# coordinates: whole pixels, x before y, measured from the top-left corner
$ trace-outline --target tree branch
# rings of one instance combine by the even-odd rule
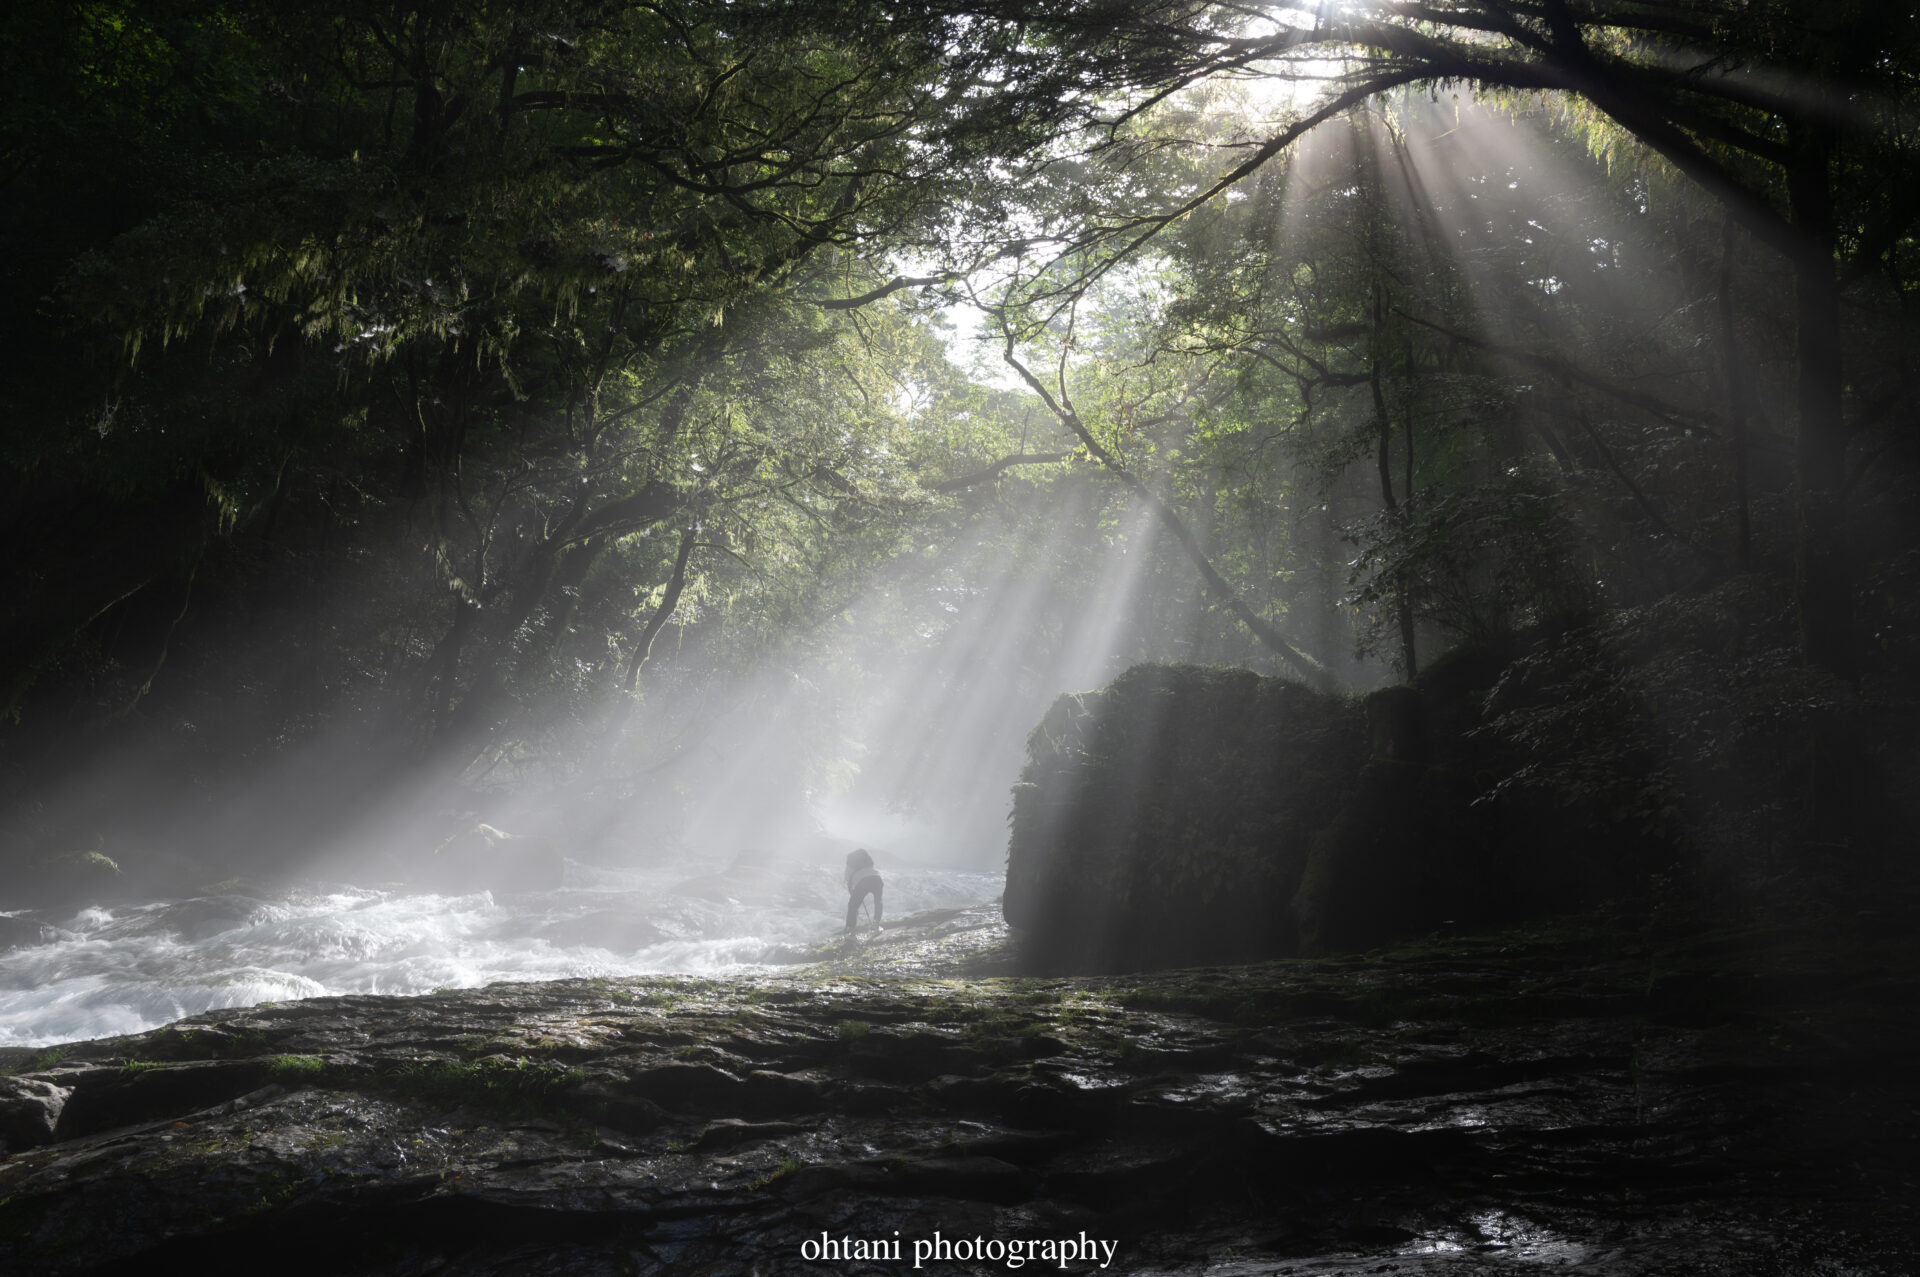
[[[1719,415],[1711,411],[1683,408],[1654,395],[1620,386],[1580,368],[1562,357],[1519,349],[1472,336],[1415,315],[1399,307],[1393,307],[1395,313],[1415,324],[1471,347],[1546,371],[1597,391],[1608,397],[1650,413],[1670,423],[1682,422],[1711,436],[1709,424],[1721,421]]]
[[[1016,466],[1031,464],[1043,464],[1065,460],[1073,454],[1069,451],[1040,454],[1015,454],[1000,458],[982,470],[929,485],[930,490],[940,492],[952,492],[994,480],[1007,470]]]
[[[848,310],[864,306],[906,288],[929,286],[953,281],[963,277],[959,272],[946,271],[933,276],[915,277],[896,277],[886,284],[854,297],[818,300],[814,300],[813,304],[823,309],[834,310]]]
[[[682,532],[673,568],[661,600],[643,630],[628,660],[625,682],[627,693],[635,691],[639,671],[649,658],[652,645],[657,635],[674,613],[685,584],[691,555],[695,545],[695,532],[690,528]]]
[[[1091,455],[1120,479],[1122,483],[1150,508],[1179,543],[1200,572],[1208,590],[1266,646],[1299,672],[1311,685],[1330,691],[1334,681],[1326,667],[1294,646],[1271,623],[1252,610],[1212,565],[1200,543],[1179,515],[1100,443],[1068,403],[1063,405],[1015,354],[1013,333],[1000,316],[1005,340],[1002,359],[1040,398],[1049,411],[1080,439]]]

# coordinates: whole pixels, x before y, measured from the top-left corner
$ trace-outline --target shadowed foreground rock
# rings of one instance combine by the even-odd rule
[[[1831,935],[1752,933],[1678,943],[1591,922],[1351,958],[1095,980],[980,977],[1005,957],[991,908],[923,915],[874,944],[778,974],[731,980],[664,978],[501,986],[419,998],[340,997],[203,1015],[159,1031],[38,1054],[12,1051],[0,1111],[13,1151],[0,1165],[0,1271],[56,1274],[255,1269],[294,1273],[867,1273],[912,1271],[912,1240],[1098,1238],[1119,1243],[1112,1271],[1185,1274],[1910,1273],[1915,1232],[1914,941],[1858,922]],[[801,1244],[820,1235],[891,1240],[898,1229],[902,1261],[806,1263]],[[989,1261],[931,1265],[942,1272],[1009,1272]]]

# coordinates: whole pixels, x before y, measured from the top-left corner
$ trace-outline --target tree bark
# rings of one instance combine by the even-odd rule
[[[1796,568],[1798,605],[1803,654],[1808,663],[1852,682],[1857,676],[1853,647],[1854,592],[1843,502],[1847,437],[1843,400],[1840,290],[1835,265],[1830,167],[1834,146],[1830,129],[1805,124],[1794,129],[1788,187],[1795,221],[1805,240],[1793,257],[1796,316],[1797,435],[1796,440]]]
[[[673,615],[685,584],[691,555],[695,542],[694,529],[683,531],[671,574],[660,603],[648,621],[629,658],[625,681],[626,690],[631,693],[636,689],[639,672],[650,657],[651,647],[659,632]]]
[[[1369,381],[1377,429],[1377,468],[1384,508],[1395,521],[1404,527],[1406,515],[1395,495],[1391,467],[1392,422],[1384,395],[1381,346],[1385,343],[1385,307],[1379,284],[1376,280],[1371,316]],[[1405,572],[1398,572],[1395,581],[1395,607],[1401,646],[1401,663],[1404,680],[1410,683],[1417,675],[1417,659],[1409,583]],[[1411,430],[1409,421],[1408,439],[1409,496],[1411,492]]]
[[[1746,448],[1747,406],[1745,381],[1739,363],[1732,293],[1733,270],[1736,244],[1734,219],[1729,213],[1724,219],[1718,294],[1720,341],[1728,416],[1736,509],[1735,565],[1740,572],[1750,570],[1752,564],[1748,462]]]

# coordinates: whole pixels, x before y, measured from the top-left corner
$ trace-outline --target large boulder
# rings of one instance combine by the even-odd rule
[[[1502,895],[1489,840],[1490,824],[1473,802],[1475,789],[1454,770],[1376,756],[1361,769],[1337,817],[1315,835],[1306,867],[1289,909],[1299,953],[1310,954],[1371,948],[1446,924],[1482,921]]]
[[[1470,776],[1459,767],[1436,764],[1428,696],[1419,688],[1401,685],[1374,691],[1362,700],[1371,752],[1334,819],[1315,835],[1305,871],[1289,908],[1300,953],[1370,948],[1447,922],[1478,921],[1500,894],[1487,879],[1493,874],[1488,811],[1475,801],[1479,791]]]
[[[1670,801],[1647,732],[1631,721],[1599,670],[1600,690],[1566,708],[1572,658],[1549,641],[1454,654],[1437,661],[1415,686],[1383,689],[1364,698],[1335,697],[1242,670],[1147,664],[1128,671],[1104,690],[1060,697],[1029,739],[1029,761],[1015,790],[1004,913],[1034,967],[1041,970],[1110,971],[1370,948],[1453,924],[1474,925],[1583,907],[1633,891],[1637,877],[1672,853],[1648,807]]]
[[[0,1076],[0,1155],[38,1147],[52,1142],[64,1107],[73,1090],[42,1078]]]
[[[1061,696],[1029,738],[1029,758],[1014,795],[1004,915],[1037,967],[1116,971],[1290,954],[1298,944],[1291,904],[1319,833],[1335,820],[1368,757],[1367,719],[1357,703],[1244,670],[1143,664],[1100,691]]]

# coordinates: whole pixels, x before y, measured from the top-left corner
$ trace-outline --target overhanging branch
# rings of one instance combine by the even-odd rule
[[[1087,451],[1148,506],[1178,542],[1199,571],[1210,594],[1220,601],[1261,643],[1282,658],[1312,685],[1327,691],[1333,687],[1333,678],[1327,668],[1289,642],[1269,621],[1254,611],[1212,565],[1202,546],[1181,517],[1095,438],[1068,401],[1056,398],[1015,353],[1014,337],[1002,320],[1004,337],[1003,360],[1041,399],[1046,408],[1082,442]]]
[[[1045,464],[1065,460],[1073,454],[1069,451],[1037,454],[1014,454],[998,459],[982,470],[929,485],[930,490],[940,492],[953,492],[994,480],[1007,470],[1017,466],[1033,464]]]
[[[903,289],[929,286],[952,282],[961,278],[960,273],[948,271],[933,276],[911,277],[898,277],[866,293],[847,298],[814,300],[813,304],[827,310],[844,310],[855,309],[881,299]]]

